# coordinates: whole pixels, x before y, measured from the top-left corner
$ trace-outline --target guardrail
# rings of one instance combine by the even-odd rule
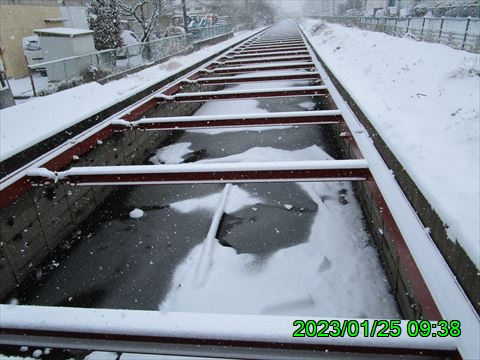
[[[411,17],[406,18],[396,17],[363,17],[353,16],[349,17],[341,16],[331,16],[325,17],[318,17],[328,22],[351,26],[373,31],[383,32],[387,34],[400,37],[407,36],[411,36],[415,39],[430,42],[441,43],[454,48],[475,52],[480,52],[480,18],[451,18],[443,17],[439,18]]]
[[[228,24],[219,25],[194,29],[191,33],[168,37],[148,42],[131,45],[115,49],[109,49],[88,54],[44,62],[28,66],[30,74],[31,84],[34,96],[45,95],[92,81],[107,81],[115,76],[132,69],[141,67],[168,57],[182,53],[197,43],[226,34],[232,31],[232,26]],[[38,73],[48,76],[48,82],[45,86],[45,78],[38,77]]]

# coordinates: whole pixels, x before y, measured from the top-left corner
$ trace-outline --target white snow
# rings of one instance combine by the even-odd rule
[[[214,102],[208,102],[201,107],[194,115],[202,116],[211,114],[213,109],[215,115],[220,115],[222,114],[229,115],[233,113],[268,113],[267,111],[258,107],[259,102],[256,100],[248,99],[246,100],[221,100]],[[190,132],[203,133],[213,135],[228,132],[236,132],[240,131],[251,130],[251,128],[246,128],[237,127],[233,128],[224,128],[202,129],[197,129],[187,130]],[[255,127],[255,131],[262,131],[271,129],[273,127]],[[288,127],[277,126],[276,128],[279,129]]]
[[[115,360],[118,358],[118,354],[113,352],[98,351],[94,351],[86,356],[84,359],[85,360]]]
[[[348,183],[337,182],[333,183],[303,183],[303,187],[319,207],[308,242],[277,251],[260,265],[254,256],[249,254],[237,254],[234,249],[221,246],[217,241],[212,244],[209,271],[200,287],[196,279],[195,265],[203,258],[201,244],[194,248],[175,272],[170,292],[160,306],[161,311],[224,313],[326,316],[379,317],[394,318],[398,316],[395,303],[386,286],[386,282],[374,248],[367,245],[368,237],[363,228],[359,207],[353,198],[349,198],[349,204],[343,206],[336,200],[330,201],[324,199],[335,199],[340,189],[345,188],[352,195],[352,189]],[[220,159],[203,160],[199,163],[246,162],[282,162],[296,160],[323,160],[331,158],[317,145],[302,150],[288,151],[271,148],[253,148],[243,153]],[[187,200],[189,206],[184,207],[191,211],[208,202],[213,208],[219,199],[219,193],[207,201],[203,198]],[[226,204],[226,212],[237,201],[228,197]],[[242,206],[255,205],[258,201],[243,202]],[[243,189],[243,197],[248,197]],[[292,205],[286,204],[286,209]]]
[[[203,197],[179,201],[170,204],[170,207],[182,213],[187,213],[200,210],[214,211],[219,203],[221,195],[220,193],[217,193]],[[228,214],[235,212],[245,207],[264,202],[260,199],[253,196],[236,185],[235,185],[230,188],[228,196],[228,201],[223,211]]]
[[[157,165],[162,164],[181,164],[184,160],[184,156],[192,152],[191,148],[190,150],[191,143],[185,142],[187,143],[178,143],[166,146],[157,150],[155,155],[149,159],[152,163]]]
[[[144,211],[140,209],[136,208],[129,212],[129,214],[130,218],[135,219],[136,219],[140,218],[144,216]]]
[[[172,58],[165,63],[151,67],[137,73],[129,75],[122,79],[102,85],[94,82],[46,96],[8,108],[0,110],[0,162],[21,151],[59,132],[100,111],[145,89],[163,79],[194,64],[200,60],[216,54],[236,42],[253,34],[253,31],[245,31],[231,39],[215,45],[201,49],[192,54]]]
[[[93,31],[86,29],[70,28],[59,27],[55,28],[50,28],[34,29],[33,32],[41,35],[43,34],[52,35],[67,36],[71,37],[83,35],[93,34]]]
[[[227,314],[173,313],[154,311],[142,311],[128,310],[75,308],[36,306],[16,306],[0,305],[0,310],[2,314],[2,324],[6,327],[47,331],[64,331],[67,337],[69,331],[86,332],[90,331],[101,334],[124,334],[130,336],[169,337],[203,339],[211,340],[218,339],[246,341],[271,342],[275,341],[290,346],[294,344],[350,346],[358,346],[367,347],[378,344],[378,338],[364,337],[361,331],[357,337],[301,338],[292,338],[292,323],[298,316],[256,316]],[[455,349],[455,339],[450,337],[444,338],[439,337],[435,338],[409,337],[406,330],[408,321],[404,320],[399,324],[402,330],[400,337],[383,338],[381,342],[384,347],[427,349]],[[305,318],[317,321],[322,318],[310,316]],[[334,319],[324,317],[323,320],[329,321]],[[361,323],[363,319],[355,319]],[[335,320],[344,321],[338,318]]]
[[[446,46],[396,38],[384,34],[326,24],[312,35],[314,20],[305,20],[302,25],[325,62],[354,98],[387,144],[448,227],[447,231],[451,239],[460,243],[475,264],[480,268],[480,221],[480,133],[479,124],[480,102],[480,64],[478,55],[450,48]]]
[[[237,88],[225,90],[215,91],[211,91],[188,93],[179,93],[168,98],[171,99],[180,99],[180,101],[183,97],[198,96],[211,96],[220,95],[251,94],[261,94],[265,92],[272,92],[291,91],[289,90],[298,91],[309,91],[326,90],[325,86],[317,86],[295,87],[296,88],[288,87],[282,87],[266,88],[264,84],[257,84],[257,89],[251,86],[247,89],[243,89]]]

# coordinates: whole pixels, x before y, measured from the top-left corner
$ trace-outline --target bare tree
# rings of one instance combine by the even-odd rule
[[[116,0],[120,14],[127,17],[132,18],[141,26],[143,33],[141,37],[141,42],[145,42],[149,41],[150,36],[154,30],[158,19],[162,13],[172,10],[174,6],[174,0],[138,0],[134,1]]]

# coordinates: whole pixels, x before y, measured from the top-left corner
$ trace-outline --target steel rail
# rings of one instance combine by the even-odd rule
[[[174,165],[140,165],[118,166],[75,167],[64,171],[54,172],[44,168],[30,169],[27,174],[32,184],[43,185],[60,182],[78,185],[117,185],[150,184],[211,183],[281,182],[306,181],[358,181],[370,179],[368,164],[363,160],[330,160],[320,161],[293,161],[249,163],[193,163]]]
[[[178,93],[170,96],[161,94],[155,96],[160,102],[169,101],[183,102],[206,101],[218,100],[239,99],[268,98],[272,98],[288,96],[294,97],[297,96],[326,96],[327,92],[325,86],[307,86],[305,87],[290,87],[266,89],[238,90],[228,90],[192,93]]]
[[[275,126],[317,124],[338,124],[343,120],[340,111],[331,110],[327,111],[284,112],[234,115],[208,116],[167,117],[155,118],[143,118],[136,121],[114,120],[110,123],[116,130],[123,129],[170,130],[183,129],[197,129],[223,127],[255,127],[268,125]]]
[[[225,56],[225,58],[229,58],[236,59],[244,58],[261,57],[265,56],[286,55],[292,55],[309,54],[307,50],[299,50],[295,51],[283,51],[279,52],[263,53],[248,54],[244,55],[240,53],[241,54],[231,55]]]
[[[296,46],[294,47],[274,47],[276,48],[268,47],[261,47],[253,49],[249,49],[249,48],[242,50],[234,52],[234,54],[244,54],[242,55],[249,54],[264,53],[284,51],[290,51],[288,52],[295,51],[302,51],[306,50],[306,47],[302,46]]]
[[[184,356],[255,359],[301,359],[318,358],[327,352],[333,356],[341,356],[358,354],[384,356],[410,355],[431,357],[454,358],[457,354],[454,339],[447,337],[425,338],[407,336],[407,320],[398,321],[401,332],[400,336],[383,338],[380,345],[377,337],[365,336],[362,330],[357,336],[331,337],[291,337],[295,327],[291,325],[298,319],[317,321],[347,321],[361,323],[366,321],[372,325],[376,319],[336,319],[330,318],[254,315],[240,315],[162,312],[156,311],[122,310],[52,307],[0,305],[2,320],[0,324],[0,344],[11,344],[21,346],[55,347],[154,354],[180,355]]]
[[[242,64],[250,64],[263,63],[282,62],[295,60],[296,61],[307,61],[311,59],[310,56],[296,55],[291,55],[293,56],[271,57],[256,58],[246,59],[235,59],[223,61],[219,61],[219,65]]]
[[[313,63],[309,62],[304,62],[302,63],[297,63],[287,64],[289,63],[258,66],[253,66],[231,67],[221,68],[205,69],[201,71],[208,74],[240,74],[244,73],[264,71],[298,69],[298,70],[305,69],[315,69]]]
[[[284,72],[276,74],[252,76],[233,76],[211,77],[206,77],[194,79],[188,79],[184,81],[185,85],[191,83],[205,85],[213,85],[230,84],[237,83],[256,82],[271,81],[294,80],[319,80],[321,79],[318,72],[294,72],[290,73]]]

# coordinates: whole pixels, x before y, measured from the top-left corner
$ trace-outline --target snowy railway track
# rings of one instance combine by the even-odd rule
[[[375,337],[368,332],[336,337],[292,337],[294,316],[268,316],[171,313],[143,311],[0,305],[0,344],[106,350],[132,352],[236,358],[303,358],[318,357],[325,352],[338,353],[424,356],[473,359],[480,355],[478,336],[480,324],[478,316],[376,149],[364,128],[336,89],[303,35],[295,26],[285,33],[272,27],[116,115],[96,125],[0,180],[0,206],[6,206],[31,188],[59,182],[77,186],[105,185],[230,182],[338,181],[343,180],[366,182],[380,211],[394,247],[400,256],[398,266],[404,270],[417,307],[418,319],[427,319],[435,327],[439,320],[461,321],[461,337],[409,336],[409,320],[398,321],[402,332],[396,337]],[[284,162],[119,166],[71,167],[72,159],[89,151],[114,134],[135,129],[156,130],[298,125],[306,124],[337,124],[342,130],[340,137],[348,141],[353,158],[344,160]],[[331,110],[219,116],[147,117],[148,111],[164,104],[254,98],[288,98],[306,96],[331,99],[337,108]],[[282,80],[310,80],[314,85],[298,87],[257,88],[253,90],[229,90],[184,92],[183,88],[193,85],[206,86]],[[217,227],[224,203],[213,219]],[[348,319],[362,324],[366,319]],[[334,320],[312,317],[305,320]],[[379,319],[367,319],[372,325]]]

